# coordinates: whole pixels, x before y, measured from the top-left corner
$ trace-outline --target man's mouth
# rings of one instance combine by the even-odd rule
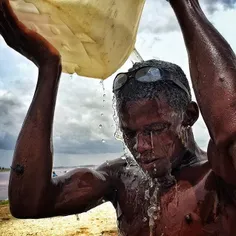
[[[160,160],[160,158],[149,159],[145,158],[146,159],[141,160],[143,159],[138,160],[139,165],[145,168],[146,169],[152,167],[152,168],[154,167],[155,169],[156,164],[154,164]]]
[[[142,168],[147,170],[150,169],[160,169],[160,168],[162,169],[166,164],[166,158],[156,157],[151,157],[143,156],[145,157],[140,156],[140,157],[136,159],[138,163]]]
[[[149,164],[153,163],[159,159],[160,158],[157,158],[153,159],[149,159],[139,160],[140,165],[141,164],[146,164],[144,165]]]

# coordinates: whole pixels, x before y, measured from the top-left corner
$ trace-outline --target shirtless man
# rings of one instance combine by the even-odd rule
[[[60,57],[55,48],[38,35],[28,30],[18,22],[9,6],[8,0],[1,0],[0,13],[0,31],[7,44],[35,63],[40,69],[35,93],[17,142],[13,160],[9,186],[9,198],[12,215],[18,218],[38,218],[81,213],[105,201],[111,201],[116,209],[120,235],[137,236],[177,236],[206,236],[211,235],[236,236],[236,142],[236,57],[228,44],[209,22],[203,13],[197,0],[170,0],[169,2],[177,17],[182,30],[189,56],[191,76],[198,104],[192,102],[188,85],[181,69],[175,65],[159,61],[151,61],[135,65],[130,72],[121,74],[116,77],[113,88],[117,101],[117,110],[124,139],[134,158],[118,159],[92,170],[85,168],[76,169],[61,177],[51,178],[52,164],[52,128],[54,111],[61,70]],[[198,106],[199,106],[211,137],[206,154],[195,143],[191,128],[198,117]]]

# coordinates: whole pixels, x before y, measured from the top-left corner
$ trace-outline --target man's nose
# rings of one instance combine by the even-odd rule
[[[138,133],[136,137],[136,142],[134,146],[134,148],[137,152],[141,154],[142,153],[149,150],[152,150],[151,139],[150,135],[145,135],[141,133]]]

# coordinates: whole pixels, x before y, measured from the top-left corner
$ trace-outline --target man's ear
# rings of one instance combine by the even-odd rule
[[[198,106],[196,102],[191,101],[188,106],[186,110],[184,115],[183,126],[193,126],[193,125],[197,120],[199,116],[199,110]]]

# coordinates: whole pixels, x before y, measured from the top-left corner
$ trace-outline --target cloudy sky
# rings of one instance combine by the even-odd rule
[[[55,116],[54,131],[55,165],[77,165],[83,163],[100,163],[101,161],[119,156],[123,149],[122,143],[114,139],[114,134],[116,127],[113,117],[112,100],[113,96],[111,91],[113,76],[109,78],[102,84],[99,80],[84,78],[75,75],[71,76],[63,74],[60,84]],[[12,154],[17,136],[32,98],[36,83],[37,75],[37,69],[33,64],[11,49],[7,47],[2,38],[0,38],[0,166],[8,166],[12,159]],[[180,30],[171,8],[165,0],[147,0],[141,21],[137,38],[136,47],[139,52],[144,59],[156,58],[173,62],[181,66],[189,78],[188,62],[186,52]],[[236,27],[234,27],[236,20],[236,0],[200,0],[200,2],[211,21],[229,42],[236,52]],[[194,128],[195,137],[199,145],[205,150],[209,137],[203,121],[199,119]],[[126,63],[119,71],[126,71],[131,65],[130,58]]]

